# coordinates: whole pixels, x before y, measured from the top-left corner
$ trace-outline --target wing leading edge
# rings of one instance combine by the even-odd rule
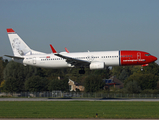
[[[82,60],[75,58],[63,55],[59,53],[57,53],[53,46],[50,44],[51,49],[54,54],[55,55],[64,59],[66,59],[66,62],[72,65],[72,66],[79,67],[89,66],[91,62],[84,60]]]

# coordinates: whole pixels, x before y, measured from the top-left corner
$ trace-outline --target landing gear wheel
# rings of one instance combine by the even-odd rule
[[[79,70],[79,74],[85,74],[85,70]]]

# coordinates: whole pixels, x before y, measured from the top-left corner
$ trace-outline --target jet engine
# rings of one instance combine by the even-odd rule
[[[105,67],[105,63],[103,62],[93,62],[90,64],[90,68],[91,70],[98,69],[104,69]]]

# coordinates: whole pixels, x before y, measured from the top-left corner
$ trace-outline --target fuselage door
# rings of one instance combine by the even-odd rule
[[[141,59],[141,53],[139,51],[137,54],[137,60],[140,61]]]
[[[33,64],[36,64],[36,57],[33,57]]]

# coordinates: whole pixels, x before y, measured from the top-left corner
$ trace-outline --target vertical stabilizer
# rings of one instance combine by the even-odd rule
[[[15,56],[21,56],[25,55],[30,52],[31,52],[31,50],[27,45],[18,35],[19,34],[16,34],[14,30],[12,28],[8,28],[10,29],[7,29],[7,31],[10,42],[14,55]]]
[[[8,28],[7,31],[10,42],[14,55],[14,56],[18,56],[19,58],[19,56],[30,55],[34,55],[45,54],[45,53],[37,51],[30,49],[28,45],[17,35],[19,34],[16,34],[14,30],[12,28]]]

